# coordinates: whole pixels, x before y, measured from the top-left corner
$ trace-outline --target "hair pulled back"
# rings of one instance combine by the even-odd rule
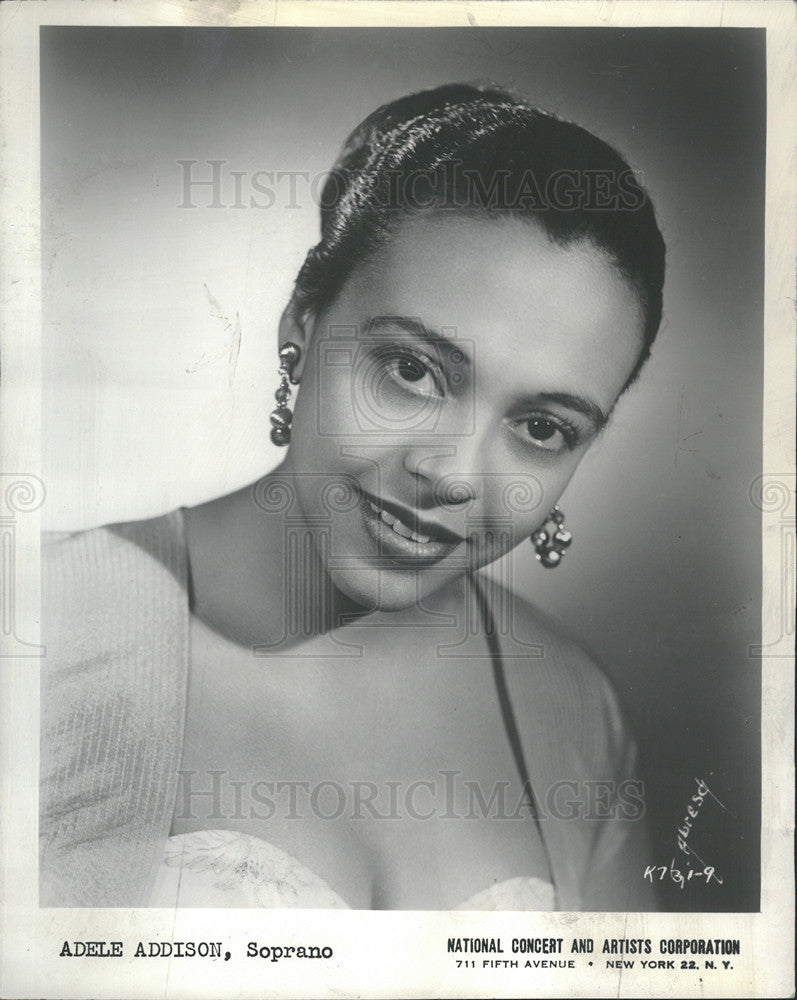
[[[321,241],[309,252],[296,281],[292,307],[299,313],[320,316],[334,301],[354,268],[383,246],[408,214],[433,211],[520,218],[535,222],[560,246],[588,240],[610,258],[638,294],[644,317],[644,338],[639,360],[628,382],[632,382],[648,356],[661,321],[665,247],[650,199],[625,160],[612,147],[579,126],[537,109],[499,89],[454,83],[404,97],[374,110],[349,136],[321,191]]]

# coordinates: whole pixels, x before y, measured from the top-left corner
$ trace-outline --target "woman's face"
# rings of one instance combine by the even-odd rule
[[[465,572],[493,561],[526,538],[543,523],[609,415],[635,364],[642,345],[643,315],[636,294],[610,261],[590,243],[557,246],[536,226],[520,221],[434,215],[409,218],[379,254],[357,268],[332,306],[308,332],[295,327],[283,331],[303,347],[290,444],[283,470],[293,473],[302,520],[326,531],[328,540],[318,551],[333,582],[344,594],[367,608],[396,609],[409,606]]]

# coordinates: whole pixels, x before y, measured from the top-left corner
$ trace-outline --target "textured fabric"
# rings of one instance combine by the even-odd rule
[[[41,787],[41,904],[45,906],[147,906],[164,855],[174,804],[182,746],[189,654],[188,629],[187,560],[181,511],[160,518],[79,533],[44,545],[44,632],[47,649],[43,672]],[[627,737],[611,686],[579,647],[551,632],[535,633],[535,646],[516,640],[511,629],[501,635],[503,671],[531,784],[540,810],[539,823],[556,888],[557,908],[567,910],[654,910],[653,890],[642,878],[647,859],[643,824],[638,813],[622,819],[622,781],[638,778],[633,742]]]
[[[186,552],[179,511],[153,520],[78,533],[43,544],[43,632],[46,649],[42,678],[40,826],[40,903],[44,906],[133,906],[146,904],[171,820],[182,748],[188,657],[188,616],[186,594]]]
[[[175,907],[348,908],[347,903],[321,879],[295,858],[274,845],[251,835],[228,830],[211,829],[172,836],[168,840],[150,901],[151,905],[170,909]]]

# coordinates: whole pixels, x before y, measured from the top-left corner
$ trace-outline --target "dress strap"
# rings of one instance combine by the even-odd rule
[[[479,610],[490,655],[497,694],[503,722],[518,773],[531,809],[531,815],[534,822],[545,853],[549,871],[554,872],[548,847],[540,823],[540,811],[529,774],[507,685],[495,621],[489,601],[475,574],[469,574],[468,578],[472,586]]]

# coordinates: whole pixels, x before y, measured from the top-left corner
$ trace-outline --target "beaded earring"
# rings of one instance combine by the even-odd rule
[[[549,514],[542,526],[531,535],[531,540],[536,552],[536,558],[547,568],[552,568],[558,565],[572,541],[572,534],[564,528],[564,514],[556,504]]]
[[[290,441],[290,433],[293,414],[288,405],[291,395],[291,384],[297,385],[298,381],[293,378],[293,372],[301,354],[300,349],[295,343],[287,342],[279,350],[280,365],[279,370],[280,384],[275,393],[277,408],[270,413],[271,431],[271,441],[277,446],[287,446]]]

